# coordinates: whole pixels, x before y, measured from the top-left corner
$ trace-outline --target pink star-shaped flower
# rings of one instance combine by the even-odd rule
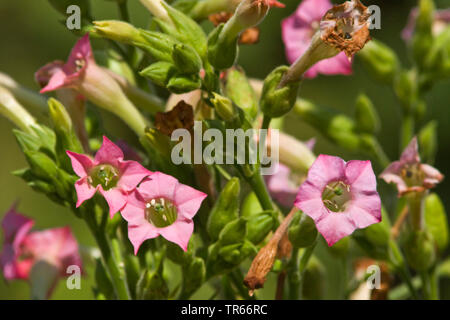
[[[403,152],[399,161],[396,161],[391,164],[380,174],[380,178],[386,182],[396,184],[398,191],[400,197],[410,192],[421,192],[434,187],[443,180],[444,176],[436,169],[429,165],[420,163],[417,138],[415,136],[413,139]]]
[[[140,246],[145,240],[155,238],[161,235],[166,239],[177,244],[185,251],[186,251],[191,236],[193,232],[194,226],[192,219],[200,208],[202,201],[206,198],[206,194],[190,187],[180,183],[175,178],[160,172],[157,172],[140,184],[140,186],[130,193],[127,204],[121,211],[123,218],[128,221],[128,236],[134,247],[135,254],[137,254]]]
[[[320,22],[327,11],[333,7],[332,3],[328,0],[303,0],[294,14],[283,20],[282,25],[282,37],[285,45],[287,58],[292,65],[308,48],[311,42],[313,36],[320,28]],[[303,75],[307,78],[313,78],[319,74],[332,75],[340,74],[347,75],[352,73],[351,64],[343,51],[335,57],[323,60],[317,63]]]
[[[377,183],[370,161],[359,161],[355,160],[347,162],[337,157],[326,155],[320,155],[311,167],[306,180],[300,188],[294,205],[314,220],[317,228],[330,246],[342,238],[351,234],[357,229],[364,228],[381,221],[381,201],[376,189]]]
[[[86,155],[67,151],[68,155],[71,159],[74,172],[80,177],[75,186],[78,198],[76,206],[78,207],[85,201],[93,197],[97,190],[103,195],[109,206],[111,218],[126,205],[128,193],[135,189],[140,182],[146,177],[153,173],[135,161],[125,161],[123,152],[119,147],[110,141],[107,137],[103,137],[103,143],[93,159]]]

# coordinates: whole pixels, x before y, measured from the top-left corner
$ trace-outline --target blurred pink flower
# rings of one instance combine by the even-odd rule
[[[384,180],[388,183],[392,183],[396,184],[398,191],[400,197],[410,192],[421,192],[434,187],[443,180],[444,176],[436,169],[429,165],[420,163],[417,138],[415,136],[407,147],[406,147],[401,156],[399,161],[396,161],[391,164],[380,174],[380,178]]]
[[[124,154],[124,159],[129,160],[138,161],[136,162],[141,162],[143,161],[142,157],[138,154],[138,152],[125,141],[121,139],[115,141],[116,145],[121,149]]]
[[[145,240],[155,238],[161,235],[168,240],[179,245],[185,252],[191,236],[193,232],[194,226],[192,219],[200,208],[202,201],[206,198],[206,194],[190,187],[180,183],[175,178],[160,172],[157,172],[140,184],[140,186],[130,193],[127,205],[121,211],[123,218],[128,221],[128,236],[134,247],[135,254],[137,254],[140,246]]]
[[[326,155],[320,155],[311,167],[306,180],[300,187],[295,203],[297,207],[314,220],[317,228],[330,246],[342,238],[351,234],[356,229],[363,228],[381,221],[381,201],[376,189],[376,179],[370,161],[352,161],[346,162],[340,158]]]
[[[443,31],[446,26],[450,24],[450,9],[445,9],[441,10],[436,10],[434,16],[434,20],[432,30],[435,35],[438,35],[442,31]],[[416,21],[418,16],[418,8],[413,8],[410,13],[408,21],[405,27],[402,32],[402,37],[404,41],[408,42],[412,39],[416,25]]]
[[[124,155],[121,149],[106,137],[103,137],[103,144],[96,154],[93,160],[86,155],[67,151],[68,155],[71,159],[74,172],[81,178],[74,184],[78,197],[77,208],[85,201],[93,197],[97,190],[103,195],[109,206],[111,217],[125,206],[128,193],[135,189],[140,182],[146,177],[152,174],[151,172],[135,161],[124,161]]]
[[[0,263],[5,279],[9,280],[20,279],[29,280],[31,268],[38,262],[43,261],[53,266],[57,271],[60,277],[67,277],[67,267],[75,265],[81,268],[82,264],[76,240],[73,236],[69,227],[57,228],[30,232],[34,222],[30,219],[15,211],[14,206],[6,214],[2,221],[2,226],[4,233],[4,239],[3,250],[0,257]],[[49,288],[53,288],[56,283],[57,279],[53,279],[55,283],[50,283]],[[47,294],[51,294],[51,290]]]
[[[320,22],[327,11],[333,7],[332,3],[328,0],[303,0],[294,14],[283,20],[282,25],[282,35],[286,50],[287,60],[292,64],[307,50],[315,33],[320,29]],[[305,73],[303,77],[310,78],[314,78],[319,74],[334,75],[339,74],[348,75],[352,73],[351,63],[344,52],[340,52],[337,56],[318,62]]]

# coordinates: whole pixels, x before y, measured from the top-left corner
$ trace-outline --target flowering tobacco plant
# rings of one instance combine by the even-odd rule
[[[361,1],[298,0],[294,7],[270,0],[197,0],[183,1],[139,0],[153,21],[147,29],[133,26],[125,0],[112,1],[121,14],[121,20],[96,20],[87,0],[74,0],[82,14],[76,40],[66,62],[57,59],[34,71],[39,93],[21,86],[6,74],[0,73],[0,113],[17,127],[12,131],[28,165],[12,173],[33,189],[57,204],[70,209],[95,239],[95,248],[90,248],[68,227],[33,230],[34,221],[11,209],[2,217],[3,239],[0,266],[5,281],[26,280],[31,286],[31,298],[49,299],[59,279],[69,277],[71,270],[80,270],[81,280],[92,277],[94,299],[185,299],[214,297],[228,299],[329,299],[327,292],[338,291],[338,299],[439,299],[439,280],[448,274],[448,223],[444,206],[437,193],[445,175],[433,167],[437,143],[436,121],[422,125],[427,106],[425,97],[437,82],[450,77],[450,20],[447,8],[437,9],[432,0],[419,0],[401,35],[413,59],[411,68],[371,30],[379,17]],[[309,100],[299,84],[312,78],[337,75],[352,76],[355,61],[362,65],[370,78],[393,89],[401,115],[399,156],[387,155],[380,140],[381,118],[368,95],[361,93],[356,99],[355,115],[349,115]],[[275,9],[286,17],[279,22],[288,65],[277,66],[262,80],[249,78],[239,63],[239,46],[256,44],[265,31],[258,28]],[[307,143],[284,131],[284,119],[289,116],[302,131],[305,123],[317,130]],[[127,134],[113,126],[104,126],[102,108],[127,125]],[[340,290],[333,290],[325,272],[333,272],[342,279]],[[379,287],[364,282],[372,273],[376,266]],[[65,14],[63,2],[49,0],[50,4]],[[277,170],[265,174],[270,165]],[[83,268],[95,268],[95,272],[86,272]],[[329,92],[325,84],[321,92]]]

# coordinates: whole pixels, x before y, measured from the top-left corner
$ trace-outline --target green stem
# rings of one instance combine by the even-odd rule
[[[251,187],[255,193],[260,203],[263,210],[272,210],[274,209],[272,201],[267,189],[264,181],[261,175],[259,170],[258,170],[250,177],[245,177],[245,174],[244,176]]]
[[[289,275],[288,280],[289,296],[288,296],[290,300],[298,300],[300,296],[301,273],[300,271],[299,264],[299,251],[301,251],[297,248],[293,248],[291,257],[288,265]]]
[[[437,269],[438,268],[434,267],[433,268],[430,272],[430,299],[433,300],[439,300],[440,296],[439,291],[439,279]]]
[[[425,271],[419,273],[422,281],[422,291],[424,299],[429,300],[430,300],[431,296],[430,283],[430,278],[427,272]]]
[[[94,218],[95,218],[93,212],[88,212],[85,216],[86,221],[97,243],[102,254],[106,269],[107,269],[111,278],[116,292],[116,296],[121,300],[131,300],[130,295],[128,287],[126,280],[122,277],[116,260],[112,253],[110,244],[108,240],[104,231],[97,228]]]

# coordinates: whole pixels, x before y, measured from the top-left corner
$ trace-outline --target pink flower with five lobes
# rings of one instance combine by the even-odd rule
[[[380,174],[380,178],[389,183],[393,183],[397,186],[399,198],[400,197],[411,192],[422,192],[434,187],[443,180],[444,176],[435,168],[427,164],[422,164],[419,156],[417,139],[415,136],[403,152],[399,160],[392,163]]]
[[[377,189],[376,178],[370,161],[359,161],[355,160],[347,162],[338,157],[326,155],[320,155],[311,167],[306,180],[300,188],[294,205],[313,219],[318,230],[330,246],[334,245],[338,240],[351,234],[357,229],[364,228],[381,221],[381,201]]]
[[[44,93],[68,88],[75,90],[84,97],[99,106],[115,114],[124,120],[128,125],[132,129],[139,135],[143,134],[147,125],[145,120],[133,104],[127,97],[117,82],[109,73],[96,64],[89,38],[89,34],[85,34],[74,46],[66,63],[60,61],[56,61],[48,64],[41,68],[35,75],[36,79],[43,88],[39,92]]]
[[[142,243],[146,240],[155,238],[160,235],[169,241],[177,244],[186,252],[188,244],[194,228],[193,218],[199,209],[203,201],[208,195],[188,186],[180,183],[173,177],[159,172],[155,172],[130,193],[126,205],[121,211],[122,216],[128,223],[128,237],[133,245],[136,255]]]
[[[320,29],[320,25],[322,18],[333,5],[329,0],[303,0],[294,14],[283,20],[282,25],[282,37],[285,45],[287,58],[289,63],[293,63],[306,52],[315,33]],[[352,73],[352,64],[346,56],[344,52],[341,52],[334,57],[320,61],[310,68],[303,76],[307,78],[313,78],[319,74],[331,75],[335,75],[339,74],[348,75]]]
[[[0,258],[0,266],[6,280],[12,280],[17,279],[30,280],[31,272],[32,268],[39,262],[44,262],[52,266],[57,273],[56,278],[50,279],[48,297],[56,283],[57,277],[63,277],[67,276],[67,267],[75,265],[81,268],[82,264],[78,249],[78,245],[69,227],[57,228],[30,232],[34,223],[32,219],[26,217],[17,212],[13,206],[6,214],[2,221],[2,226],[4,233],[4,239],[3,248]]]
[[[74,172],[81,178],[75,184],[75,188],[77,193],[78,199],[76,206],[78,207],[85,201],[92,198],[97,191],[101,193],[109,205],[110,213],[111,218],[126,205],[128,193],[135,189],[142,180],[153,173],[145,168],[136,161],[125,161],[123,151],[106,137],[103,137],[103,143],[93,159],[86,155],[67,151],[67,154],[71,159]]]

